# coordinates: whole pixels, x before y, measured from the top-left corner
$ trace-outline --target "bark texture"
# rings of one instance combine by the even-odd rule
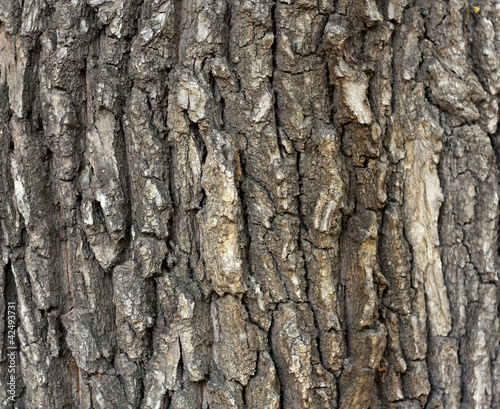
[[[5,408],[228,409],[427,408],[500,409],[500,353],[498,232],[500,134],[497,130],[500,83],[500,0],[231,0],[1,0],[0,5],[0,333],[7,334],[7,302],[17,305],[17,371],[15,404],[8,397],[7,335],[0,336],[0,405]]]

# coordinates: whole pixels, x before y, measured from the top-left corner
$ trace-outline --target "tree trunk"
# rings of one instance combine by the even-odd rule
[[[279,409],[374,408],[500,408],[500,330],[498,266],[498,223],[500,135],[497,131],[500,78],[500,0],[336,0],[0,0],[0,255],[0,401],[3,408]]]

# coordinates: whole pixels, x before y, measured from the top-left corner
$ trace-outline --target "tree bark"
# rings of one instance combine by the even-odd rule
[[[498,266],[500,134],[497,130],[500,81],[500,0],[450,1],[406,0],[2,0],[0,7],[0,333],[0,401],[3,408],[281,409],[372,408],[409,409],[500,408],[500,328]]]

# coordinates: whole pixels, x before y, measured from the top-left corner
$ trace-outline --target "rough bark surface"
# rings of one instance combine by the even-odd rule
[[[1,408],[233,409],[424,408],[500,409],[500,339],[498,238],[500,134],[497,130],[500,83],[500,0],[277,0],[1,0],[0,5],[0,382]],[[15,404],[8,394],[7,303],[17,307],[17,356]]]

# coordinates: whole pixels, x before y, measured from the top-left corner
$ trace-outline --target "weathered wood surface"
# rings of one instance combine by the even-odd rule
[[[376,408],[405,409],[500,408],[498,219],[500,139],[497,132],[500,79],[500,0],[313,0],[1,0],[0,9],[0,332],[6,333],[6,302],[17,303],[18,356],[16,402],[8,401],[6,337],[0,336],[0,406],[7,408],[277,409]]]

